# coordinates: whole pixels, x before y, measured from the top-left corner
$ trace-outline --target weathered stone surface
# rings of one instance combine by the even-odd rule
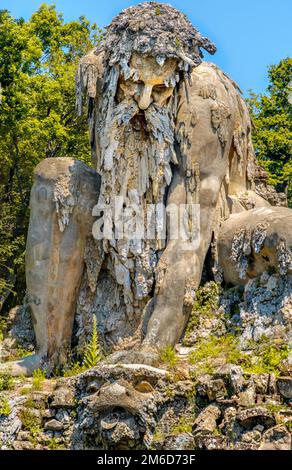
[[[272,428],[266,431],[263,436],[263,440],[259,449],[260,450],[291,450],[291,435],[283,425],[279,425]]]
[[[221,414],[221,413],[220,409],[216,406],[214,405],[210,405],[204,409],[198,416],[195,421],[194,426],[194,430],[195,434],[204,432],[208,433],[211,433],[216,429],[217,425],[216,421],[217,421]]]
[[[62,363],[66,360],[66,354],[70,346],[78,289],[82,276],[84,266],[83,262],[86,240],[91,231],[93,220],[91,212],[99,193],[100,180],[96,172],[80,162],[70,158],[51,158],[41,162],[35,169],[35,180],[31,193],[30,205],[31,209],[26,251],[26,265],[27,299],[33,315],[37,347],[36,356],[29,356],[19,361],[8,365],[13,375],[29,374],[48,360],[51,366]]]
[[[195,446],[195,441],[193,436],[189,433],[180,433],[179,435],[175,436],[167,436],[165,440],[164,439],[163,447],[168,450],[174,450],[172,451],[181,450],[193,450]]]
[[[14,441],[12,445],[14,450],[34,450],[35,448],[34,444],[32,442],[28,441]]]
[[[243,289],[233,288],[226,290],[221,300],[221,305],[227,314],[231,315],[231,321],[226,328],[239,327],[241,331],[240,342],[240,347],[245,350],[249,349],[249,343],[259,343],[266,338],[266,340],[287,343],[290,341],[292,318],[292,275],[283,276],[277,274],[269,274],[266,272],[259,278],[250,279]],[[283,369],[284,374],[289,374],[289,367]]]
[[[272,426],[276,424],[275,419],[271,413],[266,409],[262,407],[256,407],[240,411],[237,413],[236,418],[241,425],[245,428],[253,428],[255,425],[260,424],[267,428]]]
[[[61,408],[59,407],[68,408],[72,408],[76,406],[76,402],[74,394],[74,389],[68,385],[64,385],[56,389],[52,398],[51,405],[52,408]]]
[[[198,393],[203,396],[207,395],[209,400],[213,400],[227,396],[227,392],[224,381],[221,379],[214,379],[211,377],[206,375],[206,376],[201,377],[199,380],[198,389]]]
[[[284,398],[288,399],[292,399],[292,378],[290,377],[281,377],[277,379],[277,386],[280,393]]]
[[[89,117],[94,165],[103,177],[100,199],[94,213],[98,215],[103,203],[113,207],[115,197],[123,197],[126,204],[135,203],[139,209],[145,210],[146,201],[160,203],[168,192],[167,207],[185,204],[201,204],[201,216],[199,226],[201,239],[196,247],[192,246],[180,236],[168,242],[166,237],[157,236],[151,243],[144,239],[126,241],[111,238],[104,240],[97,259],[95,272],[99,273],[96,293],[85,281],[82,285],[77,311],[80,325],[87,325],[91,312],[96,312],[100,332],[119,349],[135,347],[139,348],[141,320],[144,339],[143,348],[176,343],[182,333],[200,280],[203,263],[211,241],[212,231],[218,231],[221,220],[229,216],[231,198],[243,212],[246,208],[238,202],[242,192],[249,190],[249,197],[255,200],[254,208],[270,205],[248,187],[254,189],[251,171],[255,166],[250,133],[251,125],[246,105],[238,93],[238,87],[213,64],[198,64],[198,57],[190,59],[189,45],[184,40],[189,35],[203,47],[214,49],[208,40],[201,41],[184,16],[169,7],[153,3],[136,6],[123,12],[109,26],[102,46],[83,58],[77,76],[77,101],[81,112],[82,94],[87,93],[90,113]],[[179,17],[182,39],[178,49],[172,52],[173,45],[169,39],[169,24],[174,24]],[[149,25],[140,19],[140,10],[146,17],[151,14]],[[94,237],[98,238],[100,224],[98,220],[93,229]],[[205,156],[206,141],[211,156],[210,161]],[[155,159],[154,154],[162,155],[159,162]],[[220,163],[216,167],[211,163],[215,160]],[[178,153],[174,145],[175,140],[179,148]],[[161,227],[163,223],[161,216],[158,221]],[[182,80],[181,70],[187,80]]]
[[[259,276],[269,269],[274,269],[284,275],[292,272],[292,211],[287,208],[270,208],[258,208],[232,215],[229,219],[222,224],[218,238],[218,242],[219,262],[223,269],[225,280],[235,285],[246,284],[249,279]]]
[[[55,431],[59,431],[63,430],[64,426],[61,422],[55,419],[53,419],[48,421],[47,421],[44,426],[44,429],[47,430]]]
[[[213,53],[216,49],[209,39],[202,37],[182,13],[169,6],[148,2],[130,8],[120,13],[108,27],[101,45],[82,58],[76,78],[77,108],[82,111],[83,94],[87,97],[88,112],[94,171],[81,163],[67,158],[46,159],[37,166],[31,196],[31,214],[26,253],[28,302],[32,309],[37,347],[37,354],[11,365],[13,374],[30,373],[36,368],[65,362],[71,340],[74,315],[76,320],[76,336],[73,341],[82,349],[90,336],[92,328],[92,314],[96,315],[101,340],[112,350],[143,350],[145,362],[152,361],[148,351],[178,342],[183,334],[201,278],[205,260],[210,248],[214,259],[213,273],[216,278],[222,277],[222,267],[227,281],[239,283],[263,273],[268,268],[279,268],[280,276],[288,275],[291,269],[289,229],[291,210],[279,207],[273,208],[260,194],[259,185],[265,184],[265,175],[257,167],[252,146],[250,117],[237,85],[213,64],[201,62],[200,47]],[[195,218],[189,213],[185,214],[181,230],[173,236],[172,210],[178,211],[182,205],[197,208]],[[206,319],[202,329],[207,337],[209,331],[224,332],[223,311],[215,317]],[[281,305],[284,325],[271,325],[279,336],[289,321],[289,304]],[[252,335],[260,337],[267,325],[262,320]],[[242,225],[240,233],[234,232],[234,221]],[[155,204],[154,212],[149,211],[149,204]],[[163,216],[167,208],[169,221]],[[257,189],[254,180],[255,175],[259,183]],[[133,222],[133,208],[137,218]],[[95,169],[101,174],[101,183]],[[154,228],[154,235],[147,230]]]

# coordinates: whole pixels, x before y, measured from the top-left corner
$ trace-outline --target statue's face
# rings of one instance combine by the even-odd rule
[[[173,92],[174,87],[165,85],[172,76],[173,78],[177,68],[177,61],[174,59],[167,59],[162,66],[158,64],[155,58],[144,56],[134,53],[131,59],[130,66],[137,71],[136,80],[131,79],[127,80],[121,79],[119,84],[120,90],[123,97],[132,96],[138,104],[139,108],[142,110],[146,110],[152,102],[156,103],[159,107],[166,105]]]

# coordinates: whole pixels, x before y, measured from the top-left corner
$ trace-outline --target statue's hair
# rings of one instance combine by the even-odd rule
[[[134,52],[150,56],[155,57],[158,63],[163,63],[165,58],[177,58],[180,64],[180,68],[186,70],[201,63],[202,53],[200,48],[203,48],[212,54],[216,52],[216,47],[209,39],[202,37],[200,33],[195,29],[185,15],[169,5],[153,2],[145,2],[126,9],[116,16],[108,27],[101,47],[105,53],[105,58],[110,66],[120,63],[124,63],[129,64],[131,56]]]

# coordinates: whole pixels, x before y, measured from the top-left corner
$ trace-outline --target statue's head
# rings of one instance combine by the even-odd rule
[[[200,64],[202,56],[201,47],[213,54],[217,49],[207,38],[203,38],[200,34],[191,24],[185,15],[168,5],[152,2],[146,2],[124,10],[116,17],[108,27],[102,47],[105,53],[105,62],[112,67],[116,66],[120,68],[118,91],[121,100],[126,96],[133,96],[140,109],[145,110],[153,102],[160,106],[166,105],[172,93],[174,88],[183,76],[190,73],[193,67]]]
[[[135,162],[129,170],[128,190],[137,189],[142,196],[151,185],[153,189],[153,200],[162,200],[165,186],[169,185],[172,176],[171,163],[177,163],[174,147],[175,137],[175,117],[177,112],[178,92],[181,83],[189,79],[193,68],[200,64],[202,59],[201,47],[213,54],[216,50],[214,44],[204,37],[194,28],[185,15],[168,5],[155,2],[145,2],[129,8],[118,14],[107,28],[104,38],[100,46],[82,59],[77,74],[77,104],[80,114],[82,110],[82,97],[86,92],[88,97],[89,120],[94,164],[103,177],[101,193],[106,193],[105,199],[109,200],[113,194],[119,194],[125,186],[125,164],[130,161]],[[118,174],[123,175],[122,180],[118,181]],[[112,172],[114,168],[116,177],[112,178]],[[146,168],[137,168],[138,163]],[[126,154],[127,162],[123,163]]]

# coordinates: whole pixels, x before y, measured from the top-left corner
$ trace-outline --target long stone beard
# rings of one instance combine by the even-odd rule
[[[167,189],[170,184],[172,177],[171,163],[177,163],[174,147],[174,132],[175,100],[173,96],[167,106],[160,108],[153,103],[144,113],[140,111],[135,101],[131,98],[123,100],[113,109],[111,122],[108,120],[99,138],[100,146],[100,162],[98,170],[102,176],[102,181],[99,204],[113,207],[117,197],[122,197],[125,207],[136,205],[146,217],[148,204],[161,204],[165,203]],[[154,238],[130,239],[126,238],[118,239],[103,240],[104,252],[109,253],[113,270],[113,274],[118,284],[123,286],[123,295],[128,314],[133,314],[133,305],[136,305],[140,313],[153,287],[155,269],[161,252],[166,241],[154,236]],[[163,224],[163,220],[156,220],[159,215],[156,210],[154,216],[156,225]],[[148,233],[145,225],[144,236]],[[143,223],[148,223],[145,216]]]
[[[100,140],[100,166],[97,170],[101,172],[103,182],[102,183],[101,195],[109,202],[115,196],[129,197],[129,192],[136,191],[139,199],[148,193],[149,202],[156,203],[163,201],[166,187],[170,184],[172,174],[170,162],[177,163],[176,155],[174,149],[174,99],[166,106],[161,108],[154,104],[150,105],[148,109],[143,112],[140,111],[137,104],[131,97],[119,103],[113,111],[111,122],[104,127]]]

